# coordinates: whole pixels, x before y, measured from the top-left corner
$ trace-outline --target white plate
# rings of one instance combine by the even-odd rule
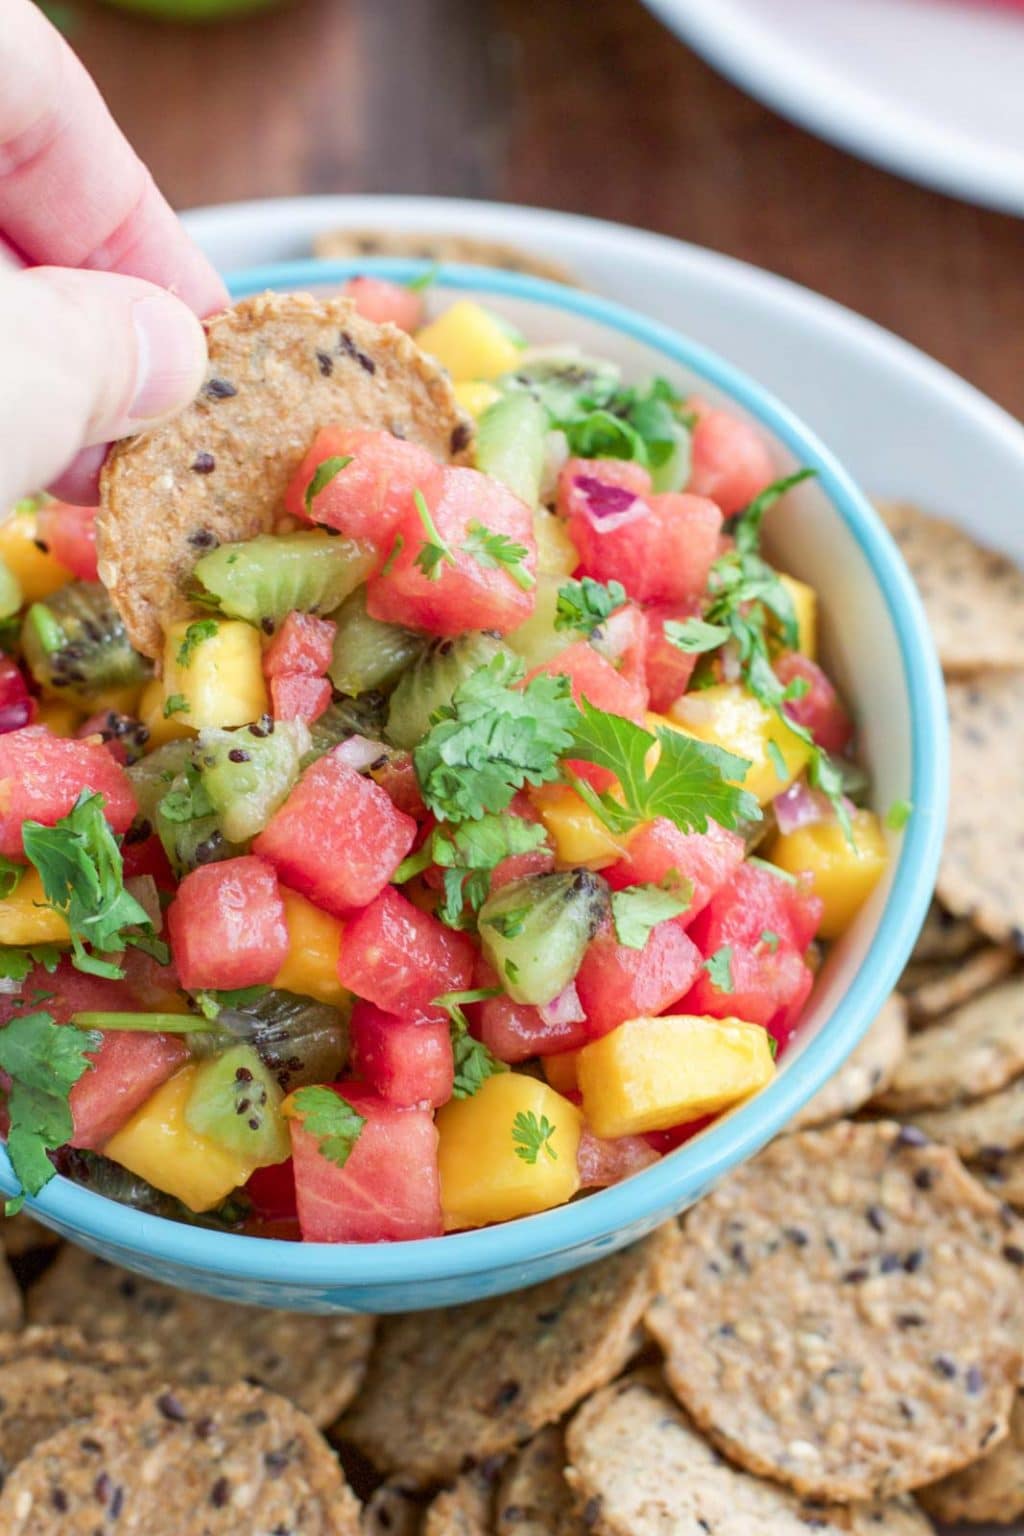
[[[1021,488],[1024,484],[1024,428],[958,377],[904,342],[846,310],[788,282],[719,255],[653,235],[579,217],[504,206],[437,199],[340,197],[269,201],[196,210],[185,218],[213,260],[225,271],[308,254],[313,234],[334,227],[376,227],[471,234],[507,241],[565,262],[592,288],[650,314],[722,353],[763,383],[814,427],[870,493],[915,499],[977,531],[980,536],[1024,561],[1024,520],[1021,516]]]
[[[970,201],[1024,215],[1024,11],[989,0],[645,0],[651,9],[714,65],[757,98],[821,136],[887,168]]]

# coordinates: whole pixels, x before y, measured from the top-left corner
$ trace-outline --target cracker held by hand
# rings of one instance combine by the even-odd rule
[[[440,461],[463,458],[472,438],[471,426],[458,408],[446,373],[394,325],[375,325],[357,315],[350,301],[268,293],[242,301],[207,322],[209,361],[206,381],[195,401],[173,421],[114,446],[103,471],[97,528],[100,576],[123,617],[134,647],[150,656],[159,656],[164,630],[191,610],[185,593],[190,572],[201,555],[221,542],[236,542],[270,532],[280,515],[282,494],[320,427],[328,425],[386,430],[426,448]]]
[[[1019,1273],[1005,1255],[1014,1252],[1005,1214],[951,1152],[891,1123],[839,1125],[781,1138],[694,1209],[686,1222],[684,1247],[648,1315],[648,1325],[665,1351],[667,1381],[700,1428],[737,1463],[807,1496],[841,1502],[886,1498],[922,1485],[975,1460],[1005,1437],[1020,1368],[1024,1310]]]

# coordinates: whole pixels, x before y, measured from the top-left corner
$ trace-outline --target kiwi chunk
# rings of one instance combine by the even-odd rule
[[[87,703],[108,690],[136,686],[151,676],[151,664],[131,647],[124,625],[104,588],[97,582],[73,582],[30,606],[22,623],[21,640],[24,656],[36,681],[51,691]]]
[[[545,407],[527,391],[521,390],[504,395],[487,410],[479,422],[475,442],[476,464],[480,470],[505,484],[511,491],[532,508],[538,505],[544,468],[549,419]]]
[[[200,1052],[211,1045],[220,1050],[230,1038],[253,1048],[285,1094],[300,1086],[335,1081],[348,1061],[348,1028],[345,1014],[331,1005],[275,988],[254,989],[244,1000],[233,994],[211,994],[219,1006],[217,1017],[218,1034],[214,1037],[201,1035],[193,1037],[194,1048]]]
[[[138,803],[138,820],[155,821],[158,805],[177,777],[183,774],[192,757],[192,742],[188,740],[174,740],[156,749],[129,767],[127,771]]]
[[[216,1142],[228,1150],[261,1165],[283,1162],[290,1154],[290,1138],[281,1108],[284,1096],[274,1076],[251,1045],[238,1043],[217,1056],[200,1064],[185,1109],[185,1120],[193,1131]]]
[[[369,692],[353,698],[349,697],[335,698],[322,715],[310,727],[311,746],[303,761],[304,768],[330,751],[333,747],[355,735],[361,735],[377,741],[383,734],[387,713],[387,701],[382,693]]]
[[[429,731],[432,714],[443,705],[448,704],[456,690],[468,677],[499,655],[510,655],[509,648],[494,635],[481,631],[470,631],[455,639],[444,639],[433,643],[404,674],[391,696],[386,729],[387,737],[395,746],[411,751]]]
[[[199,559],[192,574],[203,590],[200,598],[212,599],[223,614],[257,624],[277,624],[291,612],[327,613],[340,605],[353,589],[365,581],[376,560],[369,545],[316,530],[279,536],[263,535],[235,544],[225,544]]]
[[[479,929],[484,955],[498,974],[503,989],[516,1002],[543,1006],[551,1002],[575,977],[587,947],[610,910],[610,895],[606,880],[590,871],[584,869],[525,877],[501,888],[480,907]]]
[[[173,778],[156,807],[155,827],[173,870],[179,879],[201,865],[226,860],[245,852],[245,845],[230,842],[222,831],[218,815],[203,783],[201,775],[191,756],[183,770]]]
[[[557,615],[559,590],[565,584],[566,578],[541,572],[537,577],[534,612],[523,623],[505,637],[507,645],[523,659],[528,671],[546,663],[565,650],[570,643],[579,638],[578,633],[569,628],[558,630],[555,625]]]
[[[334,687],[344,695],[357,695],[373,690],[389,692],[406,668],[421,654],[427,643],[425,637],[403,627],[376,620],[366,612],[366,587],[360,586],[330,616],[336,627],[332,660],[328,672]]]
[[[221,832],[230,843],[242,844],[262,831],[297,782],[303,758],[311,748],[310,733],[304,721],[265,721],[235,730],[208,728],[199,733],[194,759]]]
[[[4,560],[0,557],[0,620],[12,619],[18,612],[23,602],[22,589],[17,577]]]
[[[567,421],[583,413],[604,407],[615,395],[621,376],[617,366],[609,362],[591,358],[573,349],[537,350],[512,372],[502,377],[498,383],[503,392],[524,391],[541,404],[555,423]]]

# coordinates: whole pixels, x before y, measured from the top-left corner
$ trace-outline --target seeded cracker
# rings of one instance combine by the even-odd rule
[[[91,1418],[64,1429],[39,1446],[13,1472],[0,1496],[0,1528],[6,1536],[238,1536],[281,1530],[291,1536],[359,1536],[359,1505],[346,1486],[338,1463],[307,1417],[282,1398],[243,1383],[230,1388],[166,1389],[138,1401],[105,1398]]]
[[[397,1475],[377,1487],[363,1506],[360,1523],[362,1536],[416,1536],[421,1528],[425,1502],[422,1490]]]
[[[965,1171],[953,1153],[891,1123],[839,1125],[780,1138],[693,1210],[685,1223],[685,1242],[648,1315],[648,1325],[665,1352],[668,1383],[701,1430],[745,1469],[783,1482],[802,1495],[840,1502],[886,1498],[955,1471],[1004,1438],[1020,1367],[1024,1301],[1018,1270],[1003,1255],[1015,1253],[1000,1205]]]
[[[423,1536],[490,1536],[493,1489],[488,1479],[478,1471],[460,1476],[451,1489],[444,1490],[436,1496],[427,1509],[422,1528]]]
[[[968,917],[994,941],[1019,944],[1024,932],[1024,798],[1021,793],[1021,764],[1024,759],[1024,672],[1014,672],[950,684],[947,689],[950,723],[950,815],[938,880],[938,894],[950,910]]]
[[[898,1116],[917,1110],[945,1106],[967,1097],[980,1097],[998,1090],[1024,1071],[1024,977],[1017,977],[973,999],[929,1028],[914,1035],[889,1087],[875,1096],[874,1107]]]
[[[928,970],[932,973],[921,977],[906,976],[901,981],[901,989],[906,999],[912,1028],[926,1028],[947,1013],[985,992],[1011,973],[1020,958],[1011,946],[986,945],[958,962],[926,962],[914,968]]]
[[[1007,1523],[1024,1513],[1024,1400],[1019,1394],[1011,1415],[1009,1436],[987,1456],[969,1467],[921,1491],[918,1496],[935,1519],[946,1522],[966,1521],[973,1523],[988,1521]]]
[[[950,1146],[965,1160],[984,1159],[1024,1147],[1024,1076],[1020,1076],[1003,1089],[980,1099],[967,1101],[936,1109],[916,1111],[911,1117],[915,1126],[930,1138]]]
[[[359,317],[348,300],[266,294],[244,300],[207,322],[209,365],[206,383],[191,406],[171,422],[114,447],[104,468],[97,525],[100,576],[124,618],[132,643],[147,655],[159,656],[164,628],[190,611],[184,592],[190,570],[202,554],[219,542],[242,540],[272,530],[284,490],[319,428],[331,424],[389,430],[427,448],[440,460],[463,457],[471,439],[471,425],[458,408],[446,373],[394,325],[377,326]]]
[[[32,1218],[23,1211],[12,1217],[0,1219],[0,1249],[10,1258],[20,1258],[30,1253],[55,1247],[59,1244],[60,1240],[57,1234]]]
[[[467,236],[386,230],[340,229],[319,234],[313,242],[314,254],[321,260],[378,257],[421,259],[437,263],[459,263],[490,267],[523,273],[572,286],[577,285],[577,278],[560,264],[508,244]]]
[[[131,1344],[162,1375],[189,1387],[249,1380],[291,1399],[322,1427],[332,1422],[353,1399],[362,1379],[373,1339],[374,1320],[363,1316],[309,1317],[297,1313],[236,1306],[155,1283],[111,1265],[85,1251],[68,1246],[29,1293],[28,1308],[31,1322],[75,1324],[87,1337]]]
[[[1005,1152],[998,1148],[992,1148],[976,1163],[971,1166],[971,1171],[997,1198],[1018,1210],[1024,1209],[1024,1152],[1018,1151]]]
[[[948,912],[937,902],[933,900],[913,950],[912,961],[950,961],[962,958],[981,945],[981,936],[971,923]]]
[[[566,1475],[576,1495],[583,1528],[602,1536],[747,1536],[770,1532],[772,1536],[807,1536],[808,1529],[831,1536],[839,1532],[878,1536],[927,1536],[933,1527],[910,1500],[893,1500],[845,1509],[803,1502],[791,1492],[732,1467],[694,1429],[653,1370],[624,1378],[588,1400],[570,1423],[566,1441],[571,1464]]]
[[[7,1262],[2,1250],[0,1250],[0,1327],[3,1331],[19,1328],[23,1320],[24,1308],[21,1292]]]
[[[798,1113],[787,1129],[795,1131],[829,1123],[858,1110],[876,1093],[890,1082],[903,1056],[907,1043],[906,1005],[898,995],[893,994],[883,1006],[878,1016],[857,1047],[838,1071]]]
[[[383,1471],[400,1471],[424,1482],[451,1480],[469,1457],[476,1463],[511,1450],[546,1424],[556,1421],[586,1395],[618,1374],[636,1350],[638,1326],[654,1290],[657,1263],[676,1251],[681,1239],[671,1224],[636,1247],[611,1256],[592,1267],[517,1293],[461,1307],[383,1319],[364,1389],[337,1430],[340,1436],[351,1441]]]
[[[495,1536],[583,1536],[585,1528],[574,1511],[571,1491],[565,1477],[566,1453],[562,1427],[552,1425],[543,1430],[514,1456],[503,1471],[498,1487],[495,1510]]]
[[[906,503],[881,502],[876,507],[896,541],[918,586],[944,671],[951,677],[989,669],[1024,667],[1024,573],[1006,557],[981,546],[956,525],[931,516]]]

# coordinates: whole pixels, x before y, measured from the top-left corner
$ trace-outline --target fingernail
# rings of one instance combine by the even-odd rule
[[[139,299],[131,308],[137,351],[135,390],[129,413],[133,422],[147,424],[180,410],[194,397],[202,380],[206,359],[205,338],[199,322],[183,303],[167,293]]]

